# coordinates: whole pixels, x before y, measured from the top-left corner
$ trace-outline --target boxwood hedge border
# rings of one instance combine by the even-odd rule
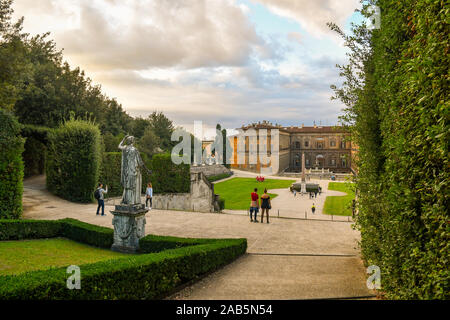
[[[81,289],[67,289],[66,283],[69,276],[66,272],[66,267],[54,268],[47,270],[33,271],[17,275],[10,275],[0,276],[0,300],[107,300],[123,299],[127,300],[158,299],[170,293],[179,286],[196,279],[231,262],[246,252],[247,244],[246,239],[201,239],[148,235],[140,240],[140,246],[141,254],[128,256],[89,264],[79,265],[81,272]],[[0,220],[0,241],[10,240],[64,237],[77,241],[104,248],[109,248],[113,240],[113,230],[72,219],[52,220]]]

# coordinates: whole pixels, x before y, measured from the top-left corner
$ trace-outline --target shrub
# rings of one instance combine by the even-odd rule
[[[61,223],[61,235],[72,240],[77,241],[98,247],[107,248],[111,248],[113,241],[114,231],[113,229],[90,224],[79,221],[74,219],[67,218],[58,221]]]
[[[377,265],[381,270],[381,286],[388,299],[449,299],[450,274],[448,266],[450,247],[448,196],[450,192],[449,140],[450,128],[449,124],[448,69],[450,62],[448,28],[448,2],[439,0],[379,0],[375,2],[383,15],[380,28],[369,32],[365,27],[357,28],[346,41],[352,50],[350,65],[341,67],[342,75],[346,76],[343,89],[337,90],[337,95],[347,106],[345,118],[352,129],[352,138],[359,149],[357,157],[358,173],[356,184],[358,192],[358,214],[356,223],[361,232],[361,242],[362,254],[368,265]],[[367,17],[372,13],[365,9]]]
[[[30,125],[24,125],[21,130],[21,135],[26,138],[25,146],[23,154],[22,153],[24,164],[24,176],[27,177],[34,175],[43,174],[45,170],[45,162],[48,138],[48,134],[51,130],[50,128],[38,126]]]
[[[93,192],[98,181],[100,165],[100,132],[97,126],[88,121],[76,120],[73,119],[64,123],[57,129],[50,132],[46,170],[47,176],[47,189],[56,195],[71,201],[85,203],[93,201]]]
[[[108,187],[108,197],[120,196],[123,192],[123,188],[120,181],[121,179],[121,162],[122,156],[121,152],[106,152],[103,153],[101,170],[100,175],[99,182],[103,183],[104,187],[106,184]]]
[[[19,136],[20,132],[20,125],[15,117],[9,112],[0,108],[0,176],[1,180],[0,187],[0,219],[4,219],[19,218],[23,210],[22,205],[23,183],[24,168],[22,158],[22,154],[24,147],[24,139]]]
[[[221,174],[207,177],[208,181],[212,182],[224,179],[229,177],[232,176],[232,173],[223,173]]]
[[[224,210],[225,208],[225,199],[224,199],[220,197],[219,196],[218,203],[220,211]]]
[[[47,270],[29,272],[13,276],[0,276],[0,300],[45,299],[155,299],[160,298],[169,293],[180,284],[192,280],[205,273],[213,271],[235,259],[246,252],[247,244],[246,239],[191,239],[148,235],[140,240],[141,252],[159,252],[135,255],[80,266],[82,279],[81,290],[69,290],[66,286],[67,277],[66,268],[55,268]],[[62,236],[103,247],[109,244],[107,239],[112,239],[112,229],[95,226],[72,219],[65,219],[57,221],[7,220],[0,222],[0,239],[5,240],[15,239],[15,233],[25,237]],[[11,230],[6,233],[2,230]]]
[[[155,194],[162,193],[190,193],[190,165],[184,164],[177,165],[172,162],[170,154],[157,154],[152,157],[152,173],[151,178],[153,189]]]
[[[212,239],[206,239],[186,238],[182,238],[166,236],[147,235],[139,240],[140,252],[149,253],[158,252],[169,249],[173,249],[188,246],[210,243],[216,240]]]
[[[0,220],[0,241],[13,240],[31,239],[46,238],[51,238],[61,236],[62,226],[61,222],[57,220],[52,221],[42,220]]]

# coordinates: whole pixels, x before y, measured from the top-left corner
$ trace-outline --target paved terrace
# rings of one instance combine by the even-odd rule
[[[170,299],[297,299],[365,297],[370,296],[374,293],[367,289],[365,269],[360,258],[357,243],[360,234],[351,228],[351,223],[328,221],[272,218],[270,224],[250,223],[246,215],[151,210],[147,215],[146,233],[184,237],[215,238],[248,238],[248,249],[246,254],[234,262],[173,295]],[[27,179],[24,184],[24,219],[59,219],[68,217],[103,226],[112,227],[112,215],[108,212],[113,208],[111,204],[105,207],[107,216],[95,216],[96,204],[76,204],[61,199],[45,191],[44,176]],[[297,205],[298,198],[291,201]]]

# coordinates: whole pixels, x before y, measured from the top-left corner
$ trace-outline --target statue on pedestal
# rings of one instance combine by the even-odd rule
[[[150,173],[152,172],[145,166],[138,150],[134,145],[134,137],[126,135],[118,147],[122,151],[121,174],[121,183],[124,188],[121,204],[128,204],[133,205],[141,203],[141,197],[142,180],[141,169],[143,168]]]
[[[111,249],[115,251],[135,253],[139,248],[139,239],[145,236],[145,226],[146,222],[145,215],[148,211],[141,202],[141,194],[142,182],[141,169],[144,168],[151,174],[151,171],[147,169],[137,149],[134,145],[134,137],[127,135],[119,145],[119,149],[122,150],[121,175],[121,183],[124,189],[122,199],[120,205],[115,205],[115,210],[110,212],[114,215],[112,223],[114,226],[114,242]]]

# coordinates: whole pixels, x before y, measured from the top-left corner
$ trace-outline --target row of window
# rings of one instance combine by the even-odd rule
[[[328,160],[330,161],[329,162],[328,165],[331,166],[336,166],[336,159],[332,158]],[[341,158],[341,167],[347,167],[347,159],[343,158]],[[305,166],[309,167],[310,165],[311,167],[311,163],[309,159],[305,159]],[[301,164],[299,160],[297,160],[296,159],[295,164],[297,167],[301,166]],[[318,165],[320,165],[319,161],[318,163],[314,163],[312,164],[313,166]]]
[[[323,149],[324,147],[324,142],[322,141],[320,141],[315,144],[316,149]],[[296,143],[295,141],[295,147],[296,149],[300,149],[301,148],[301,144],[298,140]],[[346,144],[345,141],[341,141],[340,147],[342,148],[340,149],[344,149],[346,148]],[[335,147],[336,145],[336,141],[334,140],[330,140],[330,147]],[[309,141],[304,141],[304,147],[306,148],[310,146]]]

